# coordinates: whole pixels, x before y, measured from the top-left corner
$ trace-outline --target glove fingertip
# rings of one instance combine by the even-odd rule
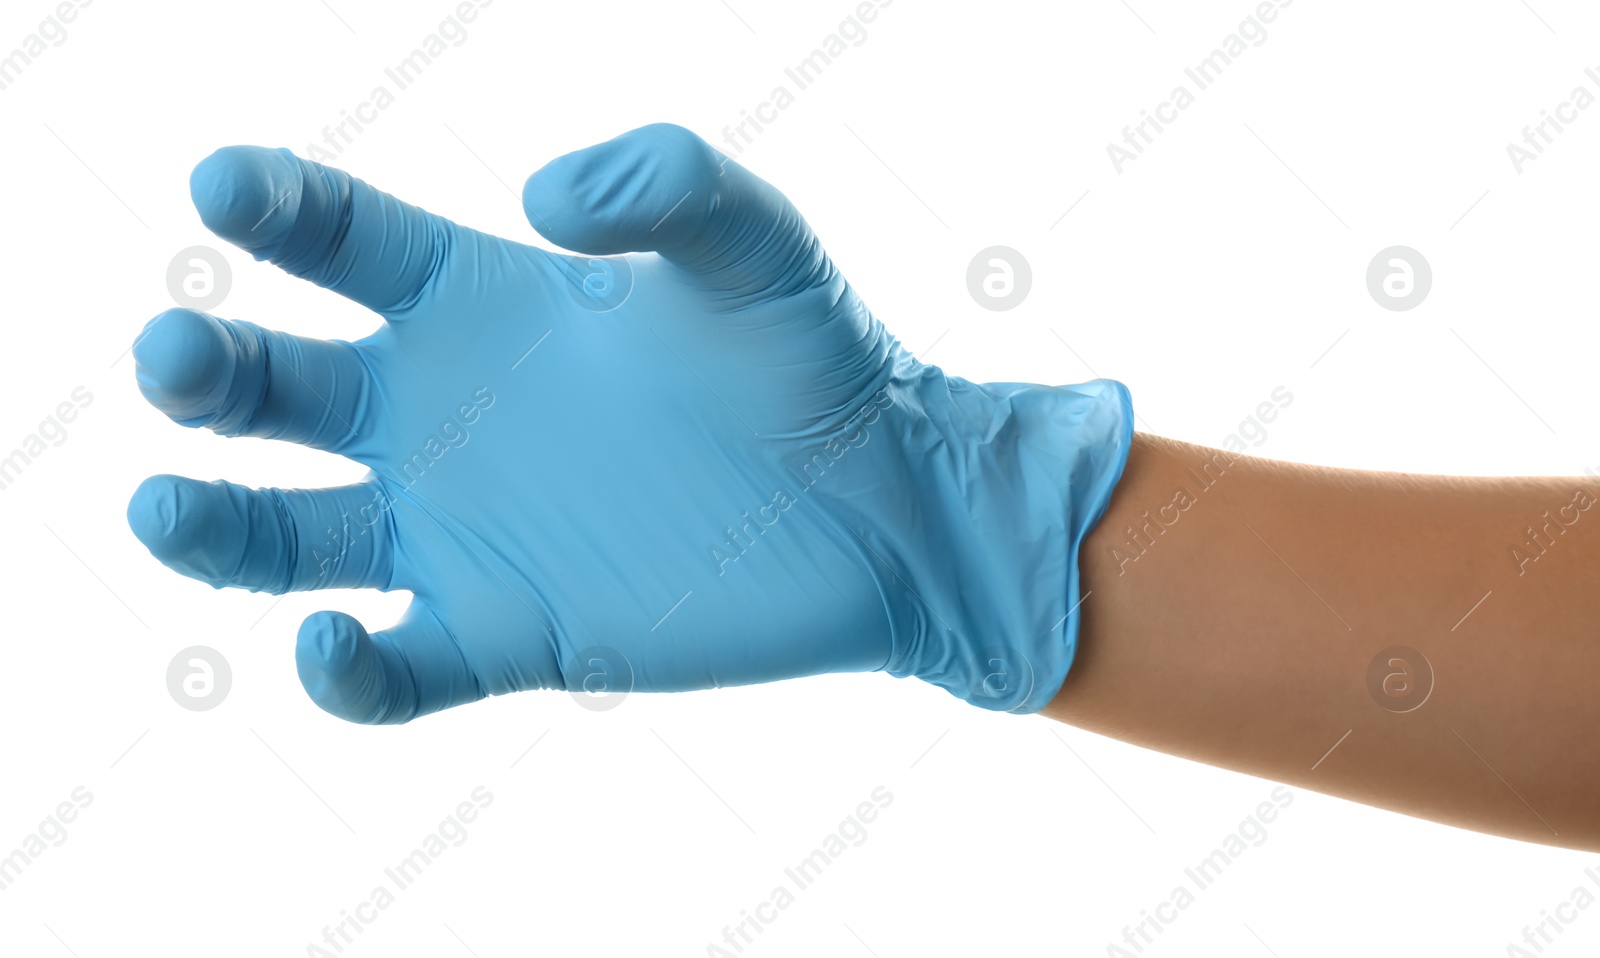
[[[254,146],[229,146],[218,150],[196,165],[190,179],[191,197],[204,225],[218,236],[262,258],[268,258],[293,227],[298,212],[302,186],[302,168],[299,160],[290,151]]]
[[[149,477],[138,486],[128,502],[126,516],[131,530],[143,545],[159,558],[180,528],[177,515],[177,486],[181,477],[163,474]]]
[[[219,589],[229,584],[240,564],[245,539],[235,535],[242,522],[238,488],[222,482],[207,482],[174,475],[158,475],[147,478],[132,495],[126,514],[131,530],[157,560],[173,570]]]
[[[197,418],[203,421],[215,406],[215,393],[227,377],[233,356],[232,342],[219,321],[203,313],[183,308],[174,308],[161,313],[148,323],[133,345],[136,380],[141,392],[151,404],[171,418],[188,425]]]
[[[534,173],[523,187],[523,207],[530,222],[541,235],[562,247],[586,254],[607,255],[646,250],[661,250],[673,244],[684,230],[700,222],[713,194],[712,185],[720,171],[716,152],[700,136],[685,128],[671,123],[656,123],[633,130],[602,143],[561,156]]]
[[[357,723],[370,723],[377,704],[375,694],[379,689],[369,675],[372,666],[370,640],[366,631],[357,620],[346,614],[333,611],[320,611],[306,618],[299,629],[296,646],[296,667],[303,686],[310,697],[320,708],[338,717]]]

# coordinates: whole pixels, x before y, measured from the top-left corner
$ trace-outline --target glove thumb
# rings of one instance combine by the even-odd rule
[[[653,251],[686,270],[706,275],[707,284],[735,295],[786,295],[815,285],[837,275],[819,240],[792,204],[779,191],[715,149],[690,130],[671,124],[653,124],[555,159],[528,178],[523,194],[524,210],[535,230],[553,243],[576,252],[595,255]]]

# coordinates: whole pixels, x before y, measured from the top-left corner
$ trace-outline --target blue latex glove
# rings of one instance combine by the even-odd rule
[[[681,127],[655,124],[555,160],[528,180],[523,201],[531,224],[553,244],[589,255],[563,256],[474,231],[403,203],[342,172],[263,147],[227,147],[200,163],[191,193],[207,227],[241,248],[380,313],[383,327],[356,343],[310,340],[182,309],[156,316],[134,345],[140,389],[157,408],[183,425],[297,442],[349,456],[372,471],[356,486],[290,492],[156,475],[138,488],[127,511],[132,530],[166,566],[212,584],[273,593],[334,587],[411,590],[415,600],[399,625],[372,634],[347,614],[320,611],[302,624],[295,655],[309,696],[327,712],[358,723],[395,723],[494,694],[539,688],[675,691],[764,682],[818,673],[877,670],[924,679],[984,708],[1029,712],[1045,706],[1063,682],[1076,647],[1079,541],[1101,516],[1128,455],[1133,417],[1127,389],[1109,379],[1070,387],[972,383],[915,360],[859,300],[794,207],[776,190]]]

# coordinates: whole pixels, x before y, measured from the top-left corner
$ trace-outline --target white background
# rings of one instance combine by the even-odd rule
[[[1103,954],[1269,795],[1271,783],[1164,757],[1035,718],[989,714],[915,681],[857,674],[690,695],[632,696],[613,712],[586,712],[564,693],[511,695],[388,729],[350,726],[316,710],[294,676],[293,637],[301,617],[331,606],[381,628],[403,609],[406,595],[219,593],[160,567],[127,530],[126,497],[152,472],[294,487],[355,481],[361,467],[315,451],[176,428],[140,398],[125,351],[144,321],[171,304],[164,275],[176,251],[200,243],[224,249],[235,281],[218,313],[308,335],[357,338],[376,318],[226,246],[203,230],[187,195],[189,169],[218,145],[247,142],[306,150],[454,8],[451,0],[98,3],[0,95],[0,274],[6,299],[0,370],[0,454],[22,440],[78,385],[95,397],[79,419],[0,496],[5,626],[0,674],[0,856],[81,784],[94,802],[0,897],[0,952],[23,955],[302,955],[480,784],[495,796],[482,818],[345,951],[351,955],[703,954],[880,784],[895,796],[878,821],[746,950],[747,955]],[[1101,374],[1127,382],[1146,430],[1217,446],[1280,384],[1295,396],[1255,454],[1356,467],[1463,474],[1573,474],[1600,466],[1593,413],[1595,208],[1600,107],[1590,109],[1519,175],[1504,149],[1600,65],[1600,13],[1573,0],[1295,3],[1121,176],[1104,151],[1255,7],[1249,2],[916,3],[900,0],[740,157],[793,198],[871,307],[916,352],[970,379],[1076,383]],[[853,9],[853,3],[752,0],[563,4],[498,2],[336,161],[381,188],[475,227],[534,242],[517,197],[524,177],[552,157],[659,119],[685,124],[715,142]],[[1145,952],[1154,955],[1497,955],[1570,894],[1596,856],[1512,843],[1298,791],[1278,821]],[[1011,312],[981,310],[965,290],[968,260],[994,243],[1022,250],[1034,268],[1032,295]],[[1434,269],[1433,293],[1411,312],[1381,310],[1364,287],[1368,260],[1395,243],[1422,250]],[[233,692],[212,712],[179,709],[165,686],[168,660],[195,643],[219,649],[233,665]],[[0,8],[0,53],[33,31],[52,3],[16,0]],[[1581,913],[1547,955],[1592,955],[1600,944],[1600,906]]]

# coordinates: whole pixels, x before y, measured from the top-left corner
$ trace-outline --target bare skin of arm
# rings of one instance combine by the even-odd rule
[[[1450,825],[1545,844],[1600,852],[1600,508],[1600,482],[1590,478],[1477,478],[1374,472],[1282,463],[1138,433],[1108,512],[1080,549],[1083,602],[1078,658],[1045,716],[1137,745]]]

